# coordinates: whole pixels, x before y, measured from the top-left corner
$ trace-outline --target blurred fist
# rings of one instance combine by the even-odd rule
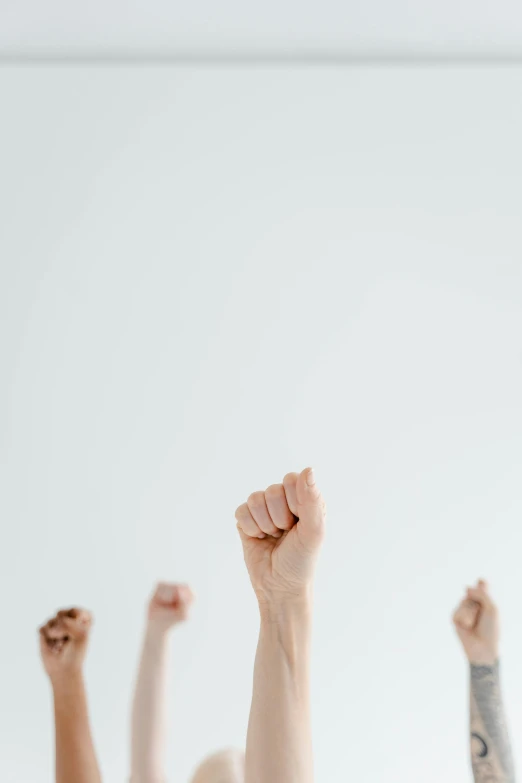
[[[189,586],[184,584],[172,584],[160,582],[157,586],[150,600],[148,608],[148,622],[150,627],[161,632],[166,632],[175,625],[184,621],[187,619],[194,596]]]
[[[313,469],[307,468],[300,473],[288,473],[281,484],[270,485],[265,491],[254,492],[236,511],[237,527],[242,541],[245,560],[254,590],[260,602],[275,603],[305,596],[312,584],[317,556],[324,537],[326,513],[325,503],[315,481]]]
[[[466,595],[453,614],[453,621],[454,625],[467,657],[470,662],[479,665],[493,665],[498,657],[499,631],[499,624],[498,611],[489,594],[487,583],[483,580],[479,580],[476,587],[468,588]]]
[[[87,649],[89,635],[92,624],[92,615],[85,610],[77,608],[70,608],[59,612],[39,629],[41,656],[45,670],[51,679],[66,677],[77,674],[81,672]]]

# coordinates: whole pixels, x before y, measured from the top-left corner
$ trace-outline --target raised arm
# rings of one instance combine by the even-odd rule
[[[83,669],[92,619],[87,611],[76,608],[61,611],[40,628],[40,645],[42,660],[52,686],[54,705],[55,729],[55,757],[56,783],[101,783],[101,777],[91,734]]]
[[[511,746],[509,738],[500,682],[500,666],[498,649],[499,635],[498,611],[489,594],[486,582],[480,579],[475,588],[468,588],[466,596],[454,613],[453,619],[457,633],[462,643],[469,664],[470,680],[470,738],[471,762],[475,783],[515,783],[515,777]]]
[[[313,583],[316,559],[323,539],[326,512],[324,502],[318,489],[311,469],[306,469],[300,474],[292,473],[285,476],[282,484],[273,485],[263,492],[255,492],[236,511],[237,526],[242,540],[245,560],[260,609],[260,631],[254,670],[253,692],[246,748],[245,783],[314,783],[310,708],[310,649],[312,622]]]
[[[131,724],[131,783],[165,783],[166,713],[165,695],[168,672],[168,641],[171,629],[186,619],[193,599],[189,586],[159,583],[149,603],[145,630],[133,701]]]

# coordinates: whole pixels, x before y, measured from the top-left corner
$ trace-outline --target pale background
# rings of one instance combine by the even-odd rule
[[[145,601],[156,578],[189,580],[199,595],[191,623],[173,639],[169,780],[183,783],[200,756],[217,746],[244,743],[258,620],[235,529],[234,510],[251,491],[281,479],[285,472],[313,464],[329,505],[329,530],[318,573],[313,668],[313,711],[317,780],[408,783],[470,780],[467,733],[467,669],[449,620],[465,586],[481,575],[489,579],[503,618],[503,679],[517,762],[522,724],[521,535],[522,336],[522,106],[520,69],[369,69],[35,68],[1,69],[0,173],[1,517],[2,664],[0,668],[0,779],[8,783],[48,783],[52,774],[52,735],[49,690],[38,660],[36,626],[58,607],[72,603],[86,605],[97,615],[87,669],[95,736],[106,781],[123,781],[127,774],[128,713]]]
[[[339,57],[475,58],[522,57],[522,6],[518,0],[355,0],[199,0],[91,0],[87,3],[76,0],[2,0],[0,7],[0,60],[5,57],[20,59],[34,57],[75,59],[107,57],[113,59],[128,57],[135,59],[166,57],[254,57],[292,59],[296,57]]]

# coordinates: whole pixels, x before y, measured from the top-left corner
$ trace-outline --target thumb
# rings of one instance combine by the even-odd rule
[[[324,532],[326,513],[326,508],[324,500],[317,485],[313,468],[305,468],[298,477],[296,486],[296,490],[299,522],[298,527],[303,535],[314,540],[321,539]]]
[[[455,610],[452,617],[454,625],[463,632],[470,633],[476,623],[478,607],[475,602],[472,602],[468,599],[464,599]]]
[[[495,607],[489,595],[485,589],[481,587],[472,587],[467,589],[467,594],[470,599],[477,602],[482,610],[487,611],[492,611]]]

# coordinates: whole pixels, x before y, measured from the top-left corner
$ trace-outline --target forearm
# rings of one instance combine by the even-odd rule
[[[132,711],[131,740],[131,783],[164,783],[164,761],[166,741],[166,710],[165,697],[167,669],[168,639],[166,633],[157,633],[147,628],[142,650],[134,696]]]
[[[56,783],[101,783],[101,777],[90,728],[86,693],[82,675],[53,682],[56,749]]]
[[[310,706],[310,652],[312,609],[310,599],[298,605],[262,609],[260,632],[255,664],[252,702],[246,748],[246,783],[313,783],[313,763]]]
[[[512,752],[500,686],[499,663],[498,659],[493,665],[470,664],[470,714],[471,760],[475,783],[514,783],[515,779]]]

